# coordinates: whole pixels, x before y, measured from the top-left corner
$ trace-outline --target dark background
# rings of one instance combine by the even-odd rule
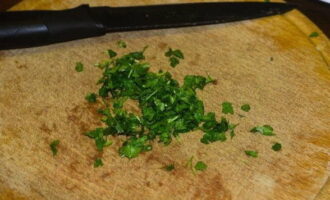
[[[297,5],[299,10],[312,20],[330,39],[330,4],[324,3],[320,1],[316,0],[286,0],[287,2],[292,3]],[[16,3],[20,1],[21,0],[0,0],[0,11],[6,10]]]

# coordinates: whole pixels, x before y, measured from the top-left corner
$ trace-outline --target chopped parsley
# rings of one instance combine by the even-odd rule
[[[193,169],[193,161],[194,157],[192,155],[187,162],[185,166],[186,167]]]
[[[168,164],[170,165],[166,165],[165,167],[162,168],[167,171],[171,171],[175,169],[175,168],[174,164]]]
[[[181,59],[184,59],[184,56],[181,50],[177,49],[178,50],[172,50],[170,47],[167,52],[165,54],[166,57],[169,57],[173,56]]]
[[[81,62],[77,62],[75,68],[76,71],[78,72],[82,72],[84,70],[84,66]]]
[[[126,48],[127,46],[127,45],[124,41],[120,40],[116,42],[118,43],[117,44],[119,48]]]
[[[152,146],[149,144],[147,144],[148,139],[147,136],[144,136],[139,138],[135,137],[132,137],[124,143],[122,147],[119,150],[119,152],[120,156],[130,158],[130,159],[136,157],[141,153],[143,152],[152,150]]]
[[[212,126],[209,118],[205,115],[203,102],[197,97],[196,90],[198,89],[202,90],[206,85],[214,82],[213,78],[194,75],[187,75],[182,86],[175,80],[169,72],[158,71],[157,73],[149,71],[150,65],[144,61],[144,48],[143,51],[131,52],[104,65],[103,71],[103,75],[98,82],[100,88],[97,95],[106,103],[103,108],[99,109],[99,113],[103,115],[102,121],[107,127],[100,128],[87,132],[86,135],[95,140],[96,147],[100,152],[108,144],[107,140],[107,136],[127,136],[126,140],[119,149],[120,156],[130,158],[135,158],[141,153],[152,150],[151,141],[156,140],[165,145],[170,144],[173,138],[178,136],[183,133],[198,129],[202,125],[206,134],[203,140],[210,142],[220,140],[224,141],[224,133],[228,128],[228,122],[225,118],[220,122]],[[123,104],[129,99],[136,101],[141,111],[141,115],[134,114],[124,109]],[[183,58],[183,54],[178,50],[171,50],[171,55],[179,58]],[[92,102],[96,102],[96,93],[85,98]]]
[[[244,112],[249,112],[250,110],[250,105],[249,104],[245,104],[241,106],[241,110],[246,111]]]
[[[110,49],[110,50],[107,51],[108,56],[111,58],[113,58],[117,56],[117,53],[114,51]]]
[[[319,33],[317,32],[313,32],[308,36],[311,38],[318,37],[319,35]]]
[[[103,128],[97,128],[94,130],[90,131],[84,134],[87,136],[95,140],[95,144],[96,146],[99,151],[103,151],[103,148],[111,145],[112,143],[112,141],[111,140],[107,140],[104,131],[105,133],[105,129]]]
[[[58,150],[57,148],[60,142],[59,140],[55,140],[51,142],[50,147],[50,148],[54,157],[55,155],[56,157]]]
[[[234,110],[232,104],[233,103],[227,102],[223,102],[222,105],[222,113],[225,114],[234,114]]]
[[[115,138],[120,136],[124,140],[118,150],[120,156],[130,159],[138,157],[142,153],[151,151],[153,143],[157,142],[161,143],[165,146],[171,144],[172,140],[177,138],[182,134],[192,131],[199,130],[203,132],[200,141],[205,144],[209,144],[218,141],[226,141],[228,132],[232,139],[235,135],[235,128],[239,125],[230,123],[228,119],[224,117],[217,119],[214,112],[204,112],[204,102],[197,95],[197,90],[203,90],[208,84],[216,82],[210,76],[190,75],[185,76],[182,84],[175,80],[169,72],[165,72],[161,70],[157,72],[150,71],[150,64],[145,61],[144,51],[147,47],[142,50],[128,53],[118,58],[117,53],[112,50],[107,51],[109,58],[96,65],[103,71],[102,76],[97,82],[99,89],[97,93],[90,93],[85,97],[88,102],[95,103],[98,99],[102,104],[95,104],[99,106],[98,113],[103,116],[99,118],[103,122],[103,126],[96,128],[85,133],[85,135],[94,140],[95,144],[97,150],[102,152],[106,146],[110,146],[112,142],[109,137]],[[170,48],[165,54],[170,60],[174,68],[184,57],[183,53],[179,50],[174,50]],[[258,132],[264,135],[274,135],[272,127],[268,125],[254,127],[251,132]],[[131,112],[125,109],[124,103],[128,101],[132,101],[136,102],[140,112]],[[222,113],[227,114],[234,114],[233,104],[229,102],[222,102]],[[206,164],[200,161],[193,166],[192,157],[187,164],[192,169],[204,171],[207,167]],[[250,106],[246,104],[241,106],[241,109],[246,112],[250,111]],[[165,170],[170,171],[174,169],[174,163],[164,167]],[[257,156],[257,152],[250,151],[246,151],[246,155]],[[98,166],[102,164],[102,160],[95,160],[94,166]]]
[[[269,125],[265,125],[261,126],[257,126],[251,129],[250,132],[254,133],[258,133],[256,132],[263,134],[261,135],[269,136],[273,136],[276,134],[274,133],[273,132],[273,128]]]
[[[97,95],[94,93],[89,93],[89,94],[85,96],[85,98],[88,102],[93,103],[95,103],[97,100]]]
[[[175,67],[180,63],[180,59],[184,59],[184,56],[181,50],[177,49],[178,50],[172,50],[170,47],[167,52],[165,54],[166,57],[169,57],[170,65],[170,66],[174,68]]]
[[[280,151],[282,147],[283,146],[279,143],[275,143],[272,147],[273,150],[276,151]]]
[[[229,122],[226,118],[222,117],[221,121],[219,122],[216,121],[214,113],[208,113],[204,118],[203,120],[204,122],[201,128],[204,132],[205,133],[201,139],[201,142],[205,144],[207,144],[218,141],[222,141],[222,142],[226,140],[226,136],[225,134],[229,129]]]
[[[94,168],[96,168],[100,167],[104,165],[102,160],[99,158],[97,158],[94,162]]]
[[[202,161],[198,161],[195,165],[195,167],[194,165],[195,170],[200,171],[205,171],[207,169],[207,165],[203,162]]]
[[[229,124],[229,127],[231,139],[236,135],[235,132],[235,128],[240,124]]]
[[[172,67],[176,67],[176,64],[177,66],[180,62],[178,58],[174,57],[170,57],[169,59],[171,68]]]
[[[258,152],[257,151],[247,150],[246,149],[245,153],[247,156],[256,158],[257,156],[258,158]]]

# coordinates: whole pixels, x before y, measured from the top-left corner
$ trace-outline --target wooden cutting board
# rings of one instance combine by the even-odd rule
[[[95,200],[151,200],[212,199],[227,200],[291,200],[314,199],[328,178],[329,173],[330,121],[330,56],[329,41],[320,30],[299,12],[295,10],[284,15],[233,23],[200,27],[110,34],[100,37],[30,49],[5,51],[0,51],[0,200],[16,199]],[[120,158],[117,151],[122,139],[114,139],[114,144],[103,152],[104,167],[95,169],[92,165],[95,157],[99,156],[91,140],[81,134],[101,124],[95,111],[99,105],[91,106],[85,102],[84,95],[97,89],[95,83],[102,73],[92,65],[106,57],[104,50],[116,48],[116,41],[121,39],[127,42],[129,48],[117,50],[121,53],[142,49],[146,45],[150,45],[145,55],[155,70],[162,68],[172,73],[176,79],[182,80],[183,76],[188,74],[211,75],[219,81],[217,85],[208,86],[199,95],[205,102],[206,111],[214,111],[220,116],[220,104],[224,101],[234,102],[237,114],[242,103],[249,103],[253,109],[243,118],[230,116],[231,122],[239,122],[236,135],[232,140],[205,145],[199,142],[202,134],[198,131],[184,135],[167,147],[154,143],[154,150],[131,160]],[[82,4],[120,6],[198,1],[154,0],[95,0],[91,1],[83,0],[26,0],[15,6],[13,10],[36,9],[64,9]],[[186,59],[175,69],[168,67],[168,61],[163,55],[168,47],[179,48],[184,52]],[[273,126],[277,135],[273,138],[248,133],[251,126],[269,124]],[[209,168],[204,172],[195,174],[184,166],[191,156],[206,163]],[[52,156],[49,145],[54,139],[60,139],[59,151],[56,157]],[[259,158],[249,158],[243,152],[248,149],[259,150]],[[282,142],[283,148],[281,152],[271,151],[272,142]],[[85,63],[85,70],[78,74],[74,68],[76,61]],[[159,168],[172,163],[177,167],[173,172],[167,172]],[[321,34],[315,38],[309,38],[308,34],[315,31]]]

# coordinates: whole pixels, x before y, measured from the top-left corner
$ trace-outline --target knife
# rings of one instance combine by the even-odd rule
[[[32,47],[39,46],[85,38],[99,36],[112,32],[168,28],[205,25],[223,23],[269,16],[284,13],[296,7],[290,4],[280,3],[248,2],[228,2],[226,3],[196,3],[178,4],[124,7],[91,7],[84,5],[71,9],[54,11],[46,10],[0,12],[0,50]]]

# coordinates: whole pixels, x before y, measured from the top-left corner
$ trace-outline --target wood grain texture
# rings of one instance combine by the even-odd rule
[[[132,200],[149,199],[188,199],[277,200],[287,199],[291,200],[314,199],[326,181],[329,175],[330,123],[330,99],[329,40],[321,33],[320,37],[311,39],[306,36],[311,32],[319,30],[296,10],[284,15],[242,22],[200,27],[110,34],[100,37],[36,48],[0,52],[0,164],[0,200],[23,199],[85,200],[94,199]],[[180,142],[175,141],[167,147],[155,144],[153,151],[131,160],[119,158],[117,150],[122,140],[116,138],[113,146],[103,152],[105,166],[95,170],[92,166],[94,158],[99,155],[90,139],[82,136],[83,132],[100,125],[99,116],[95,111],[99,105],[89,105],[83,100],[86,94],[97,89],[95,84],[101,72],[93,67],[93,63],[106,58],[104,50],[115,47],[118,39],[126,40],[129,48],[119,50],[120,53],[141,49],[147,44],[150,46],[146,53],[147,58],[153,66],[152,70],[164,69],[169,71],[180,81],[187,74],[210,74],[218,80],[218,84],[207,87],[198,95],[205,101],[206,111],[214,111],[220,116],[220,103],[225,100],[233,102],[238,110],[240,104],[250,103],[252,109],[246,118],[230,117],[233,122],[240,122],[236,137],[232,140],[205,145],[199,142],[201,132],[185,133]],[[77,6],[81,4],[120,6],[179,2],[166,0],[93,0],[52,1],[48,0],[25,0],[13,9],[59,9]],[[179,48],[185,53],[186,59],[175,69],[170,68],[163,54],[168,47]],[[264,137],[251,134],[246,130],[258,124],[271,124],[277,133],[277,137]],[[208,164],[208,170],[195,175],[184,165],[191,156]],[[55,139],[61,139],[58,156],[52,157],[48,144]],[[243,154],[245,149],[256,149],[261,153],[258,159],[248,158]],[[86,65],[83,73],[77,73],[74,69],[75,61],[81,61]],[[283,143],[283,150],[279,152],[271,151],[271,144],[276,141]],[[164,164],[175,163],[176,170],[170,173],[160,169]]]
[[[320,192],[315,199],[316,200],[326,200],[330,199],[330,183],[329,178],[327,182],[325,185],[321,190]]]

